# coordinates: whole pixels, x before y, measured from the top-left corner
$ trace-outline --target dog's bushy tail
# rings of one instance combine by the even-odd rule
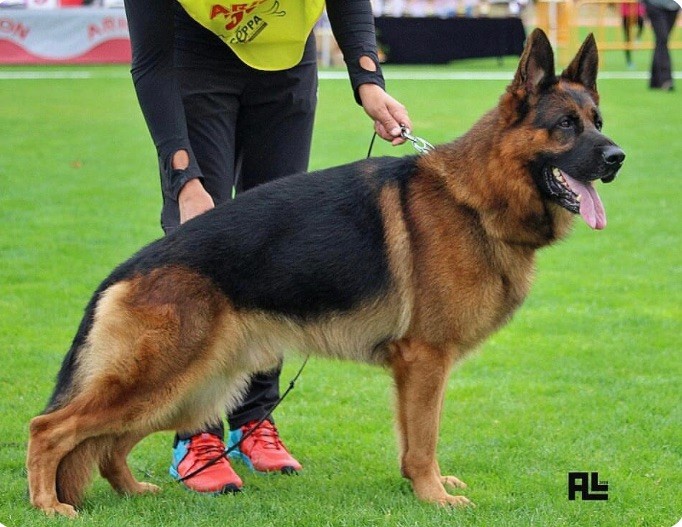
[[[73,340],[70,348],[63,360],[56,381],[55,387],[43,414],[50,413],[66,405],[72,398],[75,394],[74,381],[74,375],[78,367],[78,360],[81,352],[87,341],[88,336],[94,324],[95,312],[97,305],[102,294],[113,282],[112,277],[109,277],[106,281],[102,283],[92,296],[86,307],[77,332]]]
[[[93,324],[95,307],[99,296],[99,290],[93,297],[86,308],[83,318],[69,350],[64,358],[59,372],[57,378],[55,387],[46,408],[43,413],[50,413],[64,406],[72,397],[74,374],[77,368],[79,353],[84,345]]]
[[[93,478],[95,470],[103,459],[109,456],[114,444],[114,438],[108,435],[90,438],[79,444],[61,460],[57,472],[56,485],[57,495],[60,502],[69,504],[77,507],[81,505],[85,491]]]
[[[163,238],[141,251],[114,269],[110,275],[102,281],[95,291],[85,309],[84,314],[70,348],[63,360],[57,379],[55,388],[43,413],[49,413],[65,406],[74,395],[74,374],[78,366],[78,359],[82,349],[86,343],[89,334],[94,324],[96,308],[100,299],[105,291],[114,284],[129,277],[136,272],[138,261],[145,250],[151,250],[156,244],[163,240]]]

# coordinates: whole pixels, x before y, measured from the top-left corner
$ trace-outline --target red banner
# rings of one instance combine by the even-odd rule
[[[79,8],[50,10],[10,9],[0,11],[0,64],[49,64],[118,63],[129,63],[131,52],[127,22],[123,9]]]

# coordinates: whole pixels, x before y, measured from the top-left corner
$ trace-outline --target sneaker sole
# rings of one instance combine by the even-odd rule
[[[230,494],[234,494],[242,492],[242,488],[237,486],[238,485],[231,484],[230,485],[226,485],[224,488],[219,491],[212,493],[205,493],[208,494],[221,495]]]
[[[229,484],[225,486],[221,489],[216,491],[200,491],[190,488],[184,481],[180,481],[181,477],[175,467],[171,466],[169,472],[172,478],[178,482],[184,488],[189,491],[204,495],[211,495],[216,496],[228,494],[233,494],[241,492],[243,489],[235,484]]]
[[[201,495],[212,496],[220,496],[230,494],[236,494],[241,492],[242,488],[232,484],[227,485],[221,489],[216,491],[200,491],[191,488],[181,481],[177,482],[187,491],[196,493]]]
[[[286,475],[298,475],[299,471],[291,466],[286,466],[281,468],[281,469],[269,471],[263,471],[256,469],[250,459],[244,454],[240,451],[236,450],[229,453],[229,457],[240,461],[243,463],[252,471],[259,474],[269,474],[280,473]]]

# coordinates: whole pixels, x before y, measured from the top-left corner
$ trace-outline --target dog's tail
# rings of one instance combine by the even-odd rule
[[[55,387],[46,408],[43,412],[45,414],[50,413],[64,406],[74,396],[74,374],[78,366],[78,360],[80,352],[86,342],[89,333],[93,325],[96,305],[103,290],[106,288],[104,283],[94,294],[86,308],[78,330],[73,340],[70,348],[63,360],[57,379]]]
[[[114,437],[109,434],[88,439],[79,444],[61,460],[57,472],[56,485],[57,495],[60,502],[69,504],[77,507],[81,505],[85,490],[93,478],[94,469],[110,454],[114,444]]]
[[[55,387],[43,415],[52,412],[66,405],[75,395],[74,374],[78,367],[79,356],[85,344],[94,324],[96,308],[100,299],[105,291],[111,286],[129,277],[135,272],[141,252],[120,265],[101,283],[92,296],[84,311],[84,314],[70,348],[63,360],[57,379]],[[147,249],[153,248],[156,244],[151,244]]]
[[[75,396],[76,388],[74,384],[74,375],[78,367],[79,356],[87,341],[88,336],[94,324],[96,309],[99,301],[103,294],[109,287],[126,278],[134,271],[136,260],[132,258],[118,267],[101,283],[92,296],[84,311],[84,314],[70,348],[63,360],[60,370],[57,376],[56,385],[43,414],[47,414],[65,406]]]

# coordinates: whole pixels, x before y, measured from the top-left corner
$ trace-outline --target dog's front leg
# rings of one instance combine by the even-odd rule
[[[391,366],[397,389],[397,422],[400,447],[400,458],[402,475],[411,481],[415,493],[419,499],[444,505],[466,505],[470,503],[468,499],[462,496],[453,496],[446,492],[444,484],[460,487],[466,486],[454,476],[442,476],[436,458],[438,434],[445,387],[452,361],[447,352],[417,341],[405,339],[394,344],[391,360]]]

